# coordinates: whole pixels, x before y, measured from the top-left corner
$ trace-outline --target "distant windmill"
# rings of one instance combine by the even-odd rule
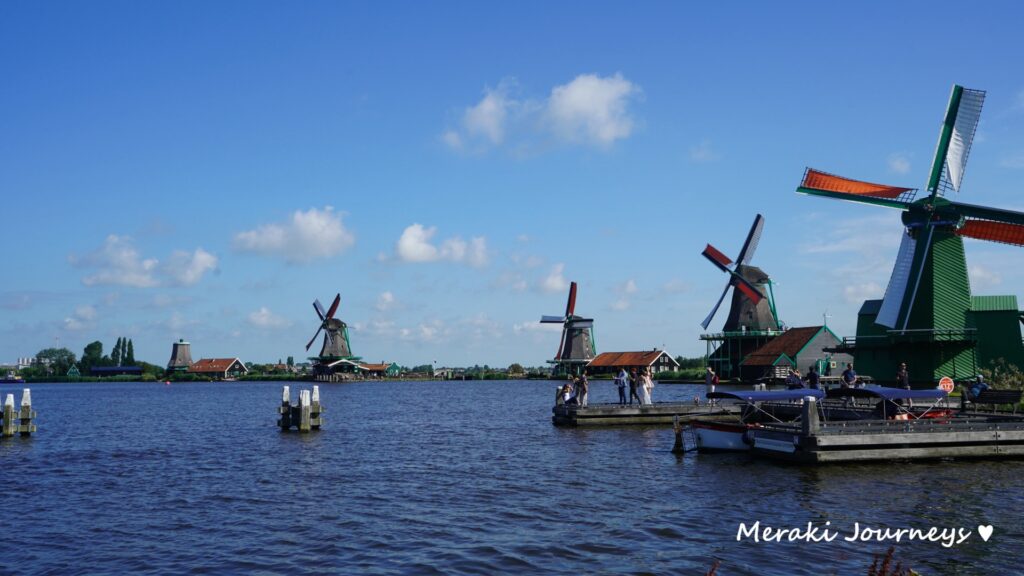
[[[315,334],[306,346],[307,352],[323,330],[325,334],[322,348],[319,355],[321,362],[331,359],[348,358],[352,357],[347,326],[344,322],[334,316],[338,309],[340,302],[340,294],[337,294],[330,308],[326,312],[318,299],[314,301],[313,306],[320,320],[320,324]]]
[[[849,179],[807,168],[797,192],[902,210],[903,231],[896,261],[883,299],[866,302],[860,313],[855,348],[859,370],[868,362],[878,363],[870,368],[877,378],[894,373],[897,362],[907,362],[916,381],[933,385],[942,375],[956,378],[972,376],[994,354],[1019,364],[1024,359],[1015,301],[1010,304],[1010,297],[972,297],[962,236],[1020,246],[1024,244],[1024,213],[956,202],[945,197],[951,192],[959,192],[970,149],[980,116],[986,92],[953,86],[923,199],[913,200],[917,190]],[[1005,313],[1006,321],[994,321],[992,313]]]
[[[732,260],[708,243],[702,254],[717,267],[729,275],[729,279],[718,301],[701,325],[706,330],[731,288],[735,288],[729,315],[723,328],[724,332],[738,331],[742,329],[753,331],[778,330],[778,322],[771,293],[771,280],[763,270],[750,264],[759,242],[765,219],[758,213],[734,265]],[[768,298],[765,297],[764,287],[768,289]]]
[[[558,350],[552,363],[565,367],[567,372],[571,370],[573,364],[584,365],[596,356],[596,348],[593,336],[593,320],[575,315],[575,306],[577,291],[577,282],[571,282],[568,300],[564,316],[542,316],[540,323],[563,324],[563,329]]]

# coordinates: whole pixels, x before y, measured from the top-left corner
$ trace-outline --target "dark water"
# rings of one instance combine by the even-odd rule
[[[899,463],[809,468],[755,461],[741,455],[673,457],[671,431],[663,428],[557,429],[549,421],[554,384],[543,381],[321,384],[326,424],[318,434],[281,434],[274,426],[280,383],[172,384],[57,384],[32,386],[39,430],[33,438],[0,440],[0,502],[5,528],[0,534],[0,572],[13,574],[144,573],[386,574],[611,573],[703,574],[720,558],[719,574],[866,574],[873,554],[884,552],[890,543],[844,543],[855,523],[902,528],[962,527],[975,531],[967,542],[949,549],[929,542],[897,543],[896,557],[924,574],[1017,574],[1022,535],[1024,461]],[[737,543],[738,524],[759,521],[780,528],[828,522],[842,535],[831,543]],[[693,397],[693,387],[662,385],[655,389],[656,399]],[[612,399],[611,383],[594,383],[591,402]],[[995,533],[986,544],[977,535],[978,524],[993,524]]]

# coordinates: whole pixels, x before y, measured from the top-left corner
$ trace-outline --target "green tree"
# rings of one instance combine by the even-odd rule
[[[101,362],[103,355],[102,350],[103,346],[101,341],[93,341],[85,346],[81,360],[79,364],[80,372],[84,375],[88,375],[92,367],[97,365]]]
[[[75,364],[76,358],[75,354],[66,348],[46,348],[37,353],[36,357],[37,361],[41,366],[45,366],[46,375],[65,375],[71,365]]]
[[[508,368],[508,374],[523,374],[525,371],[522,365],[518,363],[512,363]]]
[[[287,366],[292,367],[294,367],[294,357],[292,356],[288,356],[287,359]]]
[[[136,361],[134,355],[134,351],[133,342],[130,338],[127,341],[126,353],[125,351],[123,362],[123,365],[128,366],[136,366]]]
[[[119,337],[111,353],[111,360],[114,366],[120,366],[122,353],[123,339]]]

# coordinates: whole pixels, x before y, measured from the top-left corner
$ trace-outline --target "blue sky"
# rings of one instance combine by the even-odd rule
[[[765,233],[754,262],[773,275],[780,317],[792,326],[820,323],[826,310],[837,333],[852,335],[860,301],[883,292],[899,242],[899,212],[795,195],[805,165],[884,184],[924,186],[951,84],[989,91],[961,194],[963,201],[1024,210],[1024,82],[1019,24],[1024,10],[1015,4],[865,3],[517,3],[5,2],[0,5],[0,187],[4,276],[0,294],[0,361],[9,362],[57,343],[77,352],[97,338],[109,349],[119,335],[133,338],[137,357],[162,365],[178,337],[192,341],[194,357],[237,356],[249,362],[298,357],[318,324],[310,302],[342,293],[341,317],[351,325],[354,351],[369,360],[444,364],[539,365],[554,354],[559,336],[536,323],[540,315],[562,312],[570,279],[580,282],[577,312],[595,318],[599,351],[665,347],[674,354],[700,355],[699,327],[725,280],[700,254],[706,241],[735,256],[756,212],[766,215]],[[979,294],[1018,294],[1021,249],[968,240],[973,290]]]

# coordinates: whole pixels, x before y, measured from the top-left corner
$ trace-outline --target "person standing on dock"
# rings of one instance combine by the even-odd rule
[[[817,367],[813,365],[809,367],[809,371],[807,376],[808,388],[813,389],[820,389],[820,377],[817,371]]]
[[[799,370],[790,369],[787,377],[785,381],[788,390],[805,388],[803,382],[800,376]]]
[[[588,404],[588,400],[589,384],[585,370],[577,381],[579,405],[585,408]]]
[[[642,401],[637,392],[637,387],[639,384],[637,370],[634,368],[630,370],[629,383],[629,405],[632,406],[634,397],[636,399],[638,404],[642,405]]]
[[[715,386],[718,386],[718,374],[715,374],[715,369],[708,365],[708,369],[704,373],[704,394],[710,394],[715,391]],[[714,400],[708,398],[708,404],[715,404]]]
[[[853,368],[852,363],[848,363],[846,368],[841,375],[841,387],[846,388],[852,388],[856,387],[857,379],[857,375]]]
[[[896,377],[897,387],[906,390],[911,390],[909,374],[906,363],[901,363],[897,372]],[[907,399],[907,404],[910,408],[913,406],[912,401],[913,400]]]
[[[619,405],[626,405],[626,382],[628,379],[628,375],[623,367],[618,373],[615,379],[615,381],[619,397]]]
[[[643,370],[641,377],[641,381],[644,397],[644,404],[649,405],[653,404],[651,396],[651,393],[654,386],[649,366]]]

